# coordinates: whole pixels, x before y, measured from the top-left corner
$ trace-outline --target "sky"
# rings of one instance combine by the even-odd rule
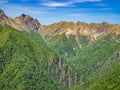
[[[61,21],[76,22],[81,21],[79,22],[96,23],[107,22],[113,24],[120,24],[120,0],[0,0],[0,8],[5,12],[7,16],[14,18],[18,16],[19,16],[24,13],[24,14],[29,15],[38,20],[41,24],[46,24],[44,25],[50,24]]]

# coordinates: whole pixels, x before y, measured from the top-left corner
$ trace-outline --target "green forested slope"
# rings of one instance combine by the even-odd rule
[[[65,57],[68,57],[73,56],[77,53],[76,52],[78,49],[79,48],[76,42],[75,37],[76,36],[70,36],[68,39],[65,34],[60,34],[62,35],[58,35],[51,38],[48,42],[49,42],[48,46],[52,49],[54,50],[59,54]]]
[[[107,71],[103,73],[105,74],[101,75],[95,79],[90,81],[88,84],[87,90],[97,90],[95,89],[100,90],[119,90],[120,88],[120,59],[116,61],[115,62],[111,67],[110,67],[108,71]]]
[[[79,51],[76,56],[73,57],[68,59],[68,62],[74,65],[76,69],[79,74],[80,78],[80,85],[74,87],[73,90],[90,90],[118,90],[120,85],[120,80],[119,76],[120,72],[119,67],[120,69],[120,60],[119,62],[120,56],[120,35],[113,34],[109,34],[93,42],[92,42],[80,50]]]
[[[56,54],[44,46],[44,45],[37,42],[29,36],[26,34],[22,32],[14,30],[14,29],[8,26],[2,27],[4,26],[0,26],[0,89],[3,90],[58,90],[56,89],[61,90],[63,89],[61,85],[53,79],[53,77],[49,75],[48,71],[47,73],[48,66],[48,62],[53,61],[54,61],[55,58],[48,59],[51,57],[56,57],[60,58]]]
[[[101,74],[95,78],[89,79],[91,80],[86,81],[86,83],[74,86],[74,87],[70,89],[72,90],[119,90],[120,88],[120,59],[118,60],[116,60],[110,68],[102,74]]]
[[[49,44],[47,45],[59,54],[63,56],[67,61],[77,72],[77,81],[80,83],[77,85],[73,86],[72,90],[97,90],[97,88],[98,86],[100,90],[118,90],[120,85],[119,74],[120,73],[118,69],[116,69],[120,67],[120,65],[116,63],[120,63],[119,61],[120,55],[120,35],[115,33],[109,33],[111,34],[104,35],[100,38],[96,40],[92,41],[86,36],[79,35],[78,38],[79,41],[82,46],[82,48],[79,48],[74,35],[70,35],[69,37],[66,37],[65,34],[58,35],[54,36],[49,40],[48,39]],[[106,80],[106,77],[110,78],[108,79],[110,80]],[[109,79],[113,76],[114,76],[113,79]],[[104,84],[101,84],[102,83]]]

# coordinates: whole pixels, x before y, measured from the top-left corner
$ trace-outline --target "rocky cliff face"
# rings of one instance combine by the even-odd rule
[[[68,63],[63,60],[62,58],[58,57],[53,57],[49,59],[53,59],[53,61],[49,62],[48,65],[48,73],[60,83],[61,83],[64,87],[69,88],[74,85],[78,84],[79,80],[79,78],[77,72],[72,69],[74,67],[70,67]]]
[[[33,19],[33,18],[27,15],[23,14],[19,17],[17,17],[13,20],[16,22],[18,28],[24,30],[39,30],[40,26],[40,24],[37,19]]]
[[[32,30],[36,31],[40,29],[40,22],[39,24],[38,20],[34,19],[31,17],[27,15],[23,14],[19,17],[17,17],[14,19],[11,18],[6,16],[3,10],[0,9],[0,24],[3,25],[9,25],[15,28],[15,29],[22,30],[26,30],[27,31]]]

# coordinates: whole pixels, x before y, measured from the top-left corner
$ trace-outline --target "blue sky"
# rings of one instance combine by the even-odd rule
[[[24,13],[25,14],[32,16],[34,18],[38,19],[41,24],[50,24],[61,21],[71,21],[76,22],[78,21],[90,23],[99,23],[104,21],[109,23],[113,23],[120,24],[120,0],[0,0],[0,8],[4,10],[7,16],[14,18],[18,16],[19,16]]]

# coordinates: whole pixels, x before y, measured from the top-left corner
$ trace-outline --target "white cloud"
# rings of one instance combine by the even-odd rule
[[[46,3],[41,4],[45,6],[53,7],[66,6],[73,4],[69,2],[48,2]]]
[[[76,3],[90,2],[98,2],[102,0],[67,0],[66,2],[62,2],[52,1],[47,1],[42,3],[43,6],[54,7],[68,6]]]

